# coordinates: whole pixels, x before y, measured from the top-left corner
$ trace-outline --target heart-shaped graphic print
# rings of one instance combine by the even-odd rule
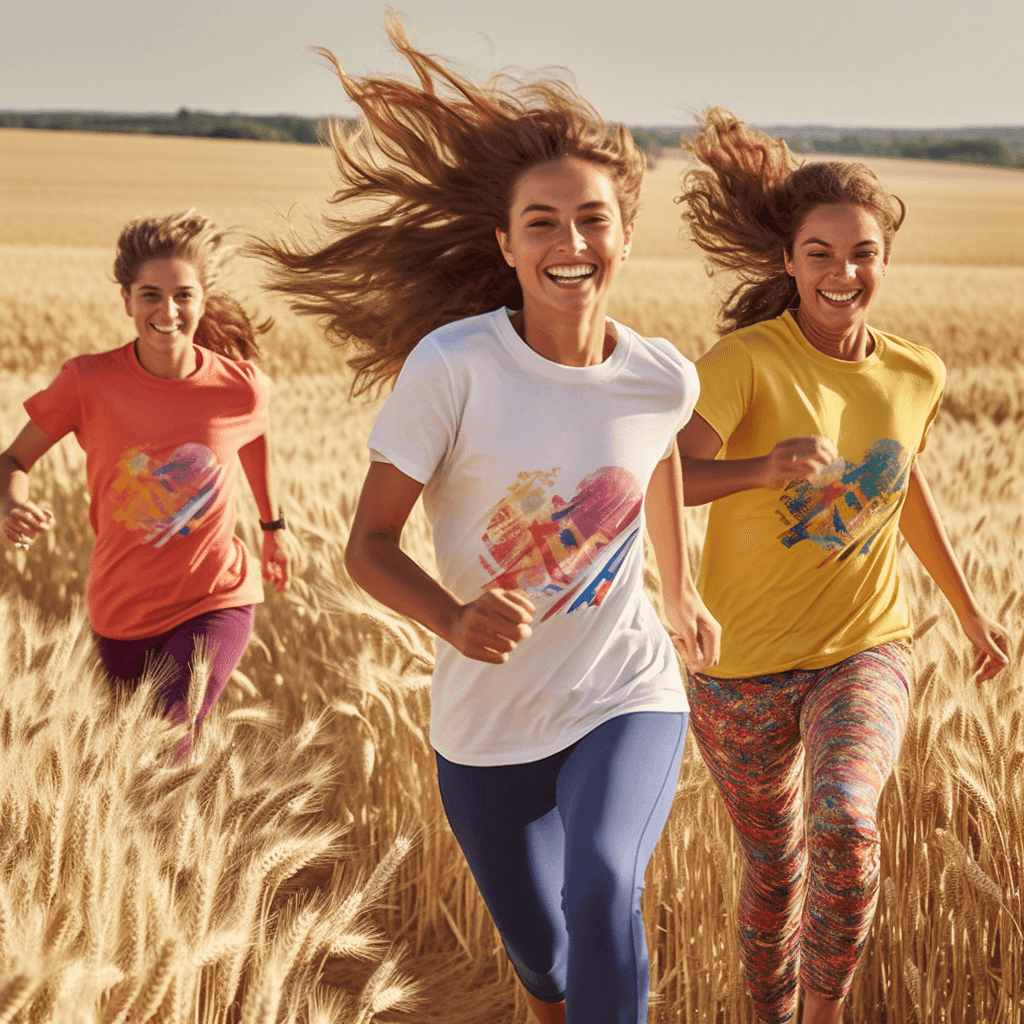
[[[601,552],[621,536],[639,515],[644,496],[633,474],[621,467],[602,467],[580,481],[568,502],[552,491],[558,469],[547,471],[524,471],[494,511],[482,538],[489,556],[481,555],[481,562],[491,580],[488,587],[523,590],[536,600],[559,597],[544,619],[562,606],[584,581]],[[584,603],[599,604],[621,562],[622,550],[614,554],[615,567],[609,576],[607,565],[602,573],[606,586]]]
[[[791,481],[780,495],[779,517],[787,529],[778,537],[787,548],[806,540],[811,541],[828,553],[818,567],[837,559],[842,561],[857,553],[866,554],[882,527],[896,514],[910,461],[903,446],[891,439],[880,439],[869,446],[861,463],[850,463],[841,457],[811,478]]]
[[[118,465],[120,472],[111,489],[109,497],[119,506],[114,515],[115,521],[123,522],[129,530],[146,530],[143,541],[160,548],[175,535],[185,536],[193,529],[198,519],[211,507],[217,496],[223,471],[211,449],[199,443],[187,443],[178,447],[164,463],[154,459],[144,449],[136,448],[124,453]]]

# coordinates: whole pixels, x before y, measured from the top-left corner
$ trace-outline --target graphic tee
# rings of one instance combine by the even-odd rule
[[[792,436],[816,434],[832,438],[839,450],[839,459],[810,479],[792,480],[782,491],[759,488],[740,492],[712,502],[698,581],[705,602],[722,626],[722,656],[713,674],[730,678],[831,665],[867,648],[910,636],[910,616],[897,571],[896,540],[910,469],[926,438],[938,409],[946,372],[940,359],[930,350],[871,328],[875,349],[866,359],[852,362],[825,356],[805,339],[792,315],[788,313],[726,336],[697,362],[702,389],[696,410],[724,441],[719,458],[749,458],[767,455],[778,441]]]
[[[66,362],[51,385],[24,403],[30,418],[54,443],[72,431],[86,454],[91,524],[97,537],[91,559],[87,594],[91,623],[97,634],[114,639],[136,639],[159,635],[191,617],[214,610],[262,602],[260,571],[234,532],[238,449],[266,431],[270,380],[251,363],[233,361],[206,349],[196,348],[201,362],[195,373],[183,380],[167,380],[149,374],[138,362],[133,343],[112,351],[80,356]]]
[[[441,583],[466,603],[490,588],[522,589],[538,606],[531,633],[501,666],[470,660],[439,639],[432,691],[431,742],[445,759],[468,765],[515,764],[538,760],[568,746],[609,718],[635,711],[688,709],[674,650],[643,589],[644,495],[657,462],[670,453],[675,434],[691,413],[698,389],[695,367],[663,339],[646,339],[616,323],[617,344],[608,359],[594,367],[568,367],[542,358],[518,336],[505,309],[452,323],[426,336],[408,357],[394,390],[380,410],[369,440],[372,458],[387,461],[424,486],[423,503],[432,527]]]

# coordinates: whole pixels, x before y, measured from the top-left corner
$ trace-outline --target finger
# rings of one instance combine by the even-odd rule
[[[529,622],[533,617],[536,611],[536,607],[534,603],[526,593],[520,590],[498,590],[490,592],[506,611],[512,614],[506,616],[517,622]]]

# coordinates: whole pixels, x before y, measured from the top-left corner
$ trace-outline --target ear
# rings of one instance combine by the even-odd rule
[[[889,263],[891,252],[888,252],[884,254],[882,262],[881,271],[882,275],[884,276],[887,270]]]
[[[121,288],[121,293],[125,308],[126,314],[130,317],[134,317],[134,313],[131,304],[131,297],[129,292],[123,285]]]
[[[789,253],[784,248],[783,252],[784,264],[786,272],[791,276],[795,277],[795,265]]]
[[[496,238],[505,260],[510,267],[514,268],[515,264],[514,257],[509,246],[509,234],[500,228],[496,228],[495,231]]]
[[[624,226],[624,245],[622,258],[623,262],[627,259],[631,251],[631,246],[633,231],[634,231],[635,221],[631,221],[630,223]]]

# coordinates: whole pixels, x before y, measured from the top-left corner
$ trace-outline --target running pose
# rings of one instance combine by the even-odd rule
[[[636,1024],[647,1020],[648,964],[640,902],[644,872],[672,804],[687,726],[687,703],[672,642],[644,593],[642,571],[645,527],[659,563],[667,619],[690,666],[707,669],[717,658],[718,630],[690,582],[683,540],[682,496],[675,437],[698,396],[694,367],[663,339],[644,337],[605,316],[609,290],[628,254],[645,160],[623,128],[611,130],[571,87],[559,80],[519,82],[508,77],[479,86],[412,47],[394,19],[390,38],[415,71],[417,85],[391,77],[353,78],[335,65],[348,96],[360,106],[365,123],[355,135],[332,137],[341,178],[330,245],[311,252],[271,243],[264,252],[278,261],[277,286],[293,294],[298,308],[324,316],[336,337],[354,346],[357,389],[398,376],[368,438],[371,458],[345,557],[352,576],[377,599],[424,624],[438,636],[430,728],[445,811],[538,1020],[586,1024]],[[403,526],[421,492],[433,530],[440,582],[429,575],[400,548]]]
[[[879,873],[878,798],[895,762],[905,731],[912,666],[910,616],[895,563],[897,535],[902,534],[952,605],[976,651],[979,677],[987,680],[1007,663],[1008,634],[980,610],[954,557],[918,462],[939,405],[946,371],[934,352],[867,325],[868,309],[882,283],[905,208],[862,163],[795,162],[785,144],[749,128],[719,107],[706,112],[691,149],[699,165],[684,181],[685,215],[694,238],[714,267],[741,273],[721,315],[730,331],[697,364],[702,389],[695,413],[679,436],[687,504],[712,502],[699,577],[700,591],[725,632],[716,672],[692,674],[689,690],[693,730],[746,851],[739,908],[741,947],[753,1002],[764,1024],[794,1021],[802,989],[802,1024],[837,1022],[874,914]]]
[[[40,457],[71,431],[86,453],[91,524],[96,534],[88,581],[88,608],[102,661],[113,680],[137,681],[148,662],[159,662],[163,711],[176,723],[187,719],[190,664],[200,643],[212,670],[194,724],[203,720],[249,643],[255,604],[263,600],[259,571],[235,533],[235,487],[239,460],[254,492],[264,531],[263,576],[281,590],[288,581],[288,558],[278,540],[285,525],[271,487],[267,435],[270,380],[247,359],[258,354],[254,329],[239,303],[214,288],[226,254],[224,232],[194,210],[166,217],[138,219],[126,225],[119,239],[113,271],[138,337],[118,349],[69,359],[51,385],[25,402],[30,421],[0,457],[0,511],[7,540],[24,549],[54,524],[52,514],[29,499],[28,473]]]

